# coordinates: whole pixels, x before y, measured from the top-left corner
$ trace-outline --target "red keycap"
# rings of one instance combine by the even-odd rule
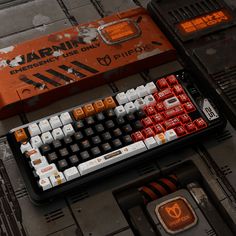
[[[140,131],[138,131],[134,133],[131,135],[132,140],[135,142],[141,141],[145,139],[143,135]]]
[[[179,85],[175,85],[173,88],[174,93],[177,95],[184,93],[184,90],[182,86],[178,84]]]
[[[149,116],[156,114],[156,111],[154,107],[152,106],[148,106],[144,108],[145,113]]]
[[[149,117],[147,117],[141,120],[141,121],[144,127],[149,127],[153,125],[153,122],[151,118]]]
[[[164,122],[164,125],[167,131],[168,130],[174,128],[180,125],[181,125],[181,123],[179,119],[177,118],[174,118],[170,119]]]
[[[202,129],[207,127],[207,123],[202,119],[204,118],[199,118],[195,120],[194,123],[197,127],[198,129]]]
[[[153,131],[154,129],[155,134],[157,134],[161,133],[165,131],[162,125],[158,124],[157,124],[153,126]]]
[[[165,78],[161,78],[163,79],[159,79],[156,83],[157,85],[160,89],[164,89],[169,87],[167,82]]]
[[[178,80],[177,80],[175,75],[171,75],[166,78],[166,79],[169,85],[172,86],[178,84]]]
[[[155,134],[151,127],[150,127],[143,129],[142,133],[145,138],[147,138],[155,136]]]
[[[178,98],[181,103],[185,103],[189,101],[189,99],[187,95],[185,94],[180,94],[178,97]]]
[[[179,116],[180,121],[183,123],[187,123],[191,122],[191,118],[186,114],[182,114],[184,115]]]
[[[195,111],[196,110],[194,105],[190,102],[188,102],[183,105],[185,110],[189,113]]]
[[[157,103],[155,107],[158,112],[161,112],[165,110],[165,108],[162,102],[158,102],[160,103]]]
[[[197,128],[194,123],[191,122],[185,125],[186,130],[190,133],[194,132],[198,129]]]
[[[183,114],[185,112],[183,108],[181,106],[177,106],[173,108],[168,110],[163,113],[164,115],[167,119]]]
[[[151,117],[155,124],[162,122],[164,119],[164,117],[160,114],[156,114]]]
[[[167,88],[165,89],[160,92],[155,94],[154,96],[157,101],[162,101],[173,96],[173,94],[170,88]]]
[[[176,133],[179,137],[182,136],[186,135],[187,133],[183,126],[179,126],[174,129]]]

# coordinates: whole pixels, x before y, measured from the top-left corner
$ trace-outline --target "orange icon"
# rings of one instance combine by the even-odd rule
[[[169,216],[173,218],[177,219],[181,216],[182,212],[180,206],[176,203],[171,207],[166,207],[165,209]]]

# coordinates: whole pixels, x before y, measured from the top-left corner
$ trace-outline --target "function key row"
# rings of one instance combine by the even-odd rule
[[[78,107],[73,110],[72,112],[75,119],[76,120],[80,120],[85,118],[86,117],[92,116],[105,110],[112,109],[116,107],[116,103],[112,97],[110,96],[111,97],[106,97],[106,98],[102,100],[98,100],[93,103],[87,104],[82,107]]]
[[[153,82],[149,82],[151,83],[147,83],[144,87],[144,85],[139,86],[135,89],[133,89],[133,88],[126,91],[126,93],[124,92],[122,92],[116,95],[116,99],[120,106],[121,105],[126,104],[126,103],[134,101],[140,98],[142,98],[154,93],[158,91],[157,90],[156,86]]]
[[[181,94],[182,92],[182,87],[178,85],[178,81],[175,75],[169,75],[171,76],[167,76],[167,78],[163,78],[158,80],[157,79],[156,86],[154,82],[147,83],[144,87],[144,85],[138,86],[138,87],[134,89],[135,88],[130,89],[125,92],[122,92],[116,95],[116,99],[119,105],[121,105],[138,100],[139,98],[143,98],[149,95],[151,95],[159,91],[158,90],[158,89],[161,90],[174,86],[174,90],[178,95],[178,93]],[[161,93],[160,96],[162,95]]]
[[[70,112],[65,112],[58,116],[54,116],[49,119],[50,120],[45,119],[40,121],[39,123],[35,123],[29,124],[28,129],[30,136],[32,137],[51,130],[54,129],[58,128],[64,125],[70,124],[72,121],[72,119],[69,113]]]

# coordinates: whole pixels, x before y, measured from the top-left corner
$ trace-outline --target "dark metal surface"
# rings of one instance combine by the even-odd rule
[[[127,184],[160,172],[165,172],[188,161],[193,162],[205,180],[203,184],[214,197],[215,206],[223,212],[227,224],[236,231],[235,193],[236,189],[236,149],[236,132],[229,124],[225,131],[207,138],[200,144],[193,147],[186,148],[160,158],[153,162],[127,170],[118,175],[110,177],[91,186],[77,190],[53,202],[40,206],[33,205],[29,198],[19,171],[5,138],[0,139],[0,235],[55,236],[70,235],[101,236],[105,235],[128,236],[134,235],[115,198],[113,193]],[[1,0],[0,5],[1,31],[0,36],[0,47],[6,47],[14,43],[23,41],[59,30],[72,25],[99,18],[103,15],[108,15],[117,10],[121,10],[140,5],[146,6],[148,1],[144,0],[115,1],[101,0],[60,0],[56,1],[36,0],[32,1],[20,0],[11,1]],[[145,82],[149,77],[153,79],[167,73],[171,73],[182,68],[177,61],[154,69],[147,72],[131,76],[93,90],[90,97],[83,93],[64,99],[37,111],[19,116],[0,122],[0,135],[4,136],[8,130],[21,124],[27,120],[31,121],[85,102],[104,96],[111,95],[118,90],[122,91]],[[210,231],[205,233],[212,236],[215,231]]]

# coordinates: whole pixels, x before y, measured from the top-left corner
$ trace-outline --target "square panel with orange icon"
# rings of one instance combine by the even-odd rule
[[[168,233],[175,234],[190,228],[197,224],[198,219],[194,211],[191,206],[185,198],[181,196],[180,196],[163,202],[156,206],[155,212],[159,220],[164,228]]]

